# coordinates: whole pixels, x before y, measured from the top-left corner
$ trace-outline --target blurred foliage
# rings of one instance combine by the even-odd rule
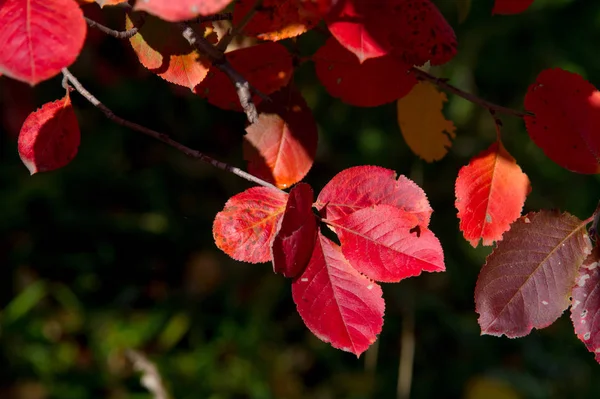
[[[403,328],[414,318],[415,356],[411,398],[600,398],[599,366],[574,335],[567,314],[550,327],[518,340],[480,336],[472,295],[478,272],[490,248],[471,248],[459,233],[454,202],[454,182],[459,168],[494,140],[494,125],[487,111],[450,94],[447,114],[457,125],[457,137],[447,157],[428,165],[409,152],[396,123],[394,103],[373,109],[351,108],[327,95],[317,81],[310,62],[301,66],[295,78],[320,124],[320,140],[317,161],[306,179],[317,191],[337,172],[352,165],[375,164],[406,174],[424,187],[435,210],[431,225],[445,249],[447,273],[425,275],[385,287],[386,319],[379,342],[361,359],[331,348],[311,335],[294,309],[289,281],[273,274],[270,264],[254,265],[235,262],[215,248],[211,233],[212,220],[228,198],[250,186],[244,181],[184,156],[162,144],[111,123],[77,95],[72,95],[83,134],[79,155],[66,169],[30,177],[16,154],[16,136],[24,116],[43,103],[61,96],[60,77],[33,88],[0,78],[0,265],[0,398],[36,398],[150,398],[124,355],[125,348],[137,348],[156,362],[174,398],[395,398]],[[537,0],[527,13],[511,17],[491,16],[492,0],[465,1],[439,0],[439,6],[457,31],[460,52],[454,61],[432,72],[493,102],[521,109],[524,92],[543,68],[560,67],[579,72],[593,83],[600,84],[600,2],[579,0]],[[187,90],[175,87],[142,70],[128,45],[90,30],[87,46],[72,70],[91,91],[119,115],[168,133],[181,142],[234,165],[243,166],[240,149],[245,117],[213,108]],[[525,211],[556,207],[584,218],[591,214],[600,198],[599,177],[573,174],[554,164],[529,140],[521,120],[502,116],[504,143],[531,179],[533,188]],[[103,11],[90,4],[85,13],[112,26],[120,25],[118,9]],[[311,54],[324,39],[322,31],[301,36],[297,45],[302,54]]]

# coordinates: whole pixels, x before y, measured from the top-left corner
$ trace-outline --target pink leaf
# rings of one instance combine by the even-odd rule
[[[159,17],[167,21],[174,22],[193,19],[199,15],[209,15],[217,13],[223,10],[232,0],[138,0],[135,4],[134,10],[145,11]]]
[[[324,342],[329,342],[333,347],[359,355],[367,349],[376,339],[382,328],[385,304],[382,298],[382,290],[378,285],[362,275],[352,268],[341,252],[340,247],[319,233],[311,258],[304,272],[292,284],[292,295],[298,311],[309,330]]]
[[[293,277],[300,273],[306,266],[312,254],[317,233],[317,225],[315,216],[312,211],[313,192],[311,187],[308,184],[300,183],[291,189],[284,214],[281,220],[281,224],[273,241],[272,248],[272,256],[274,272],[283,274],[286,277]]]

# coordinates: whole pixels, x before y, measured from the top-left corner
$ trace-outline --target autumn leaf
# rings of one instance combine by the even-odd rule
[[[243,33],[249,36],[257,37],[263,40],[270,40],[275,41],[298,36],[315,26],[322,17],[310,7],[305,7],[305,2],[301,0],[264,0],[254,15],[243,29]],[[233,26],[239,26],[256,2],[255,0],[238,0],[235,6],[233,16]]]
[[[247,133],[244,137],[244,157],[248,162],[248,170],[252,174],[276,185],[281,188],[289,187],[302,179],[310,169],[313,163],[316,152],[318,135],[316,122],[311,111],[298,91],[291,89],[286,89],[273,94],[269,103],[262,103],[259,107],[261,112],[257,121],[246,128]]]
[[[390,205],[376,205],[376,206],[359,210],[331,223],[340,239],[343,254],[354,268],[371,279],[384,282],[397,282],[405,278],[420,275],[422,271],[437,272],[445,270],[443,253],[441,245],[433,233],[427,229],[418,227],[419,221],[416,216],[394,206]]]
[[[506,15],[511,14],[515,14],[523,12],[532,4],[533,4],[534,0],[496,0],[491,14],[504,14]]]
[[[578,75],[561,69],[556,68],[542,71],[538,76],[535,83],[530,86],[525,97],[525,108],[535,116],[525,116],[526,128],[531,138],[544,152],[548,157],[561,166],[574,172],[589,174],[600,173],[600,136],[597,131],[600,124],[600,92],[591,84]]]
[[[101,7],[107,6],[111,6],[127,2],[129,0],[95,0],[100,6]]]
[[[333,347],[359,355],[367,349],[376,339],[382,328],[385,307],[380,286],[368,279],[352,268],[343,255],[340,247],[319,233],[309,262],[303,273],[295,279],[292,285],[292,295],[298,311],[304,322],[311,332],[324,342],[329,342]]]
[[[333,38],[329,38],[326,42],[313,56],[317,76],[321,82],[332,96],[339,98],[346,103],[357,106],[372,107],[391,102],[409,93],[417,81],[414,75],[410,72],[411,66],[390,56],[386,56],[368,59],[361,63],[357,60],[355,56],[343,47]]]
[[[531,190],[529,179],[521,170],[514,159],[503,146],[501,142],[495,142],[491,147],[473,158],[470,163],[459,171],[455,190],[456,200],[455,204],[460,222],[460,228],[465,238],[475,248],[483,238],[483,245],[491,245],[495,241],[501,241],[503,233],[509,230],[511,224],[520,216],[526,197]]]
[[[240,73],[252,86],[264,94],[269,95],[287,85],[293,73],[292,57],[283,45],[273,42],[268,42],[237,50],[226,53],[226,57],[233,69]],[[233,110],[241,112],[242,110],[234,85],[228,77],[217,68],[213,66],[206,77],[193,91],[206,99],[212,104],[221,108]],[[259,104],[262,100],[260,96],[254,95],[253,100],[255,104]]]
[[[444,103],[448,100],[446,95],[438,91],[436,87],[427,82],[418,82],[408,94],[397,101],[397,118],[403,137],[413,152],[428,162],[440,160],[447,154],[449,148],[452,144],[451,139],[456,137],[454,123],[446,120],[442,112]]]
[[[586,346],[589,351],[594,353],[596,361],[600,363],[600,269],[598,266],[600,262],[600,248],[597,243],[592,252],[586,259],[581,266],[572,291],[571,318],[576,335]]]
[[[374,205],[392,205],[416,216],[419,222],[419,227],[427,228],[433,210],[430,206],[425,193],[416,183],[401,174],[396,180],[396,173],[392,170],[376,166],[358,166],[343,170],[331,179],[321,191],[315,203],[315,207],[320,211],[321,216],[331,221],[335,221],[363,208],[368,208]]]
[[[303,271],[310,259],[314,247],[317,234],[317,224],[315,216],[312,211],[313,193],[312,189],[307,183],[299,183],[290,190],[285,211],[272,244],[272,257],[274,272],[282,274],[286,277],[294,277]]]
[[[525,336],[534,328],[541,329],[553,323],[569,305],[571,292],[580,266],[591,250],[591,243],[585,229],[586,223],[569,214],[552,211],[543,211],[535,213],[530,213],[517,220],[488,258],[479,275],[475,290],[475,302],[482,334],[499,336],[503,334],[510,338]]]
[[[18,149],[21,159],[32,175],[36,173],[54,170],[62,167],[70,163],[77,153],[80,142],[80,131],[76,116],[71,104],[68,92],[63,99],[44,104],[41,108],[30,114],[24,122],[18,138]]]
[[[206,77],[211,64],[207,58],[199,54],[197,50],[191,48],[188,42],[182,37],[180,29],[175,25],[152,16],[147,16],[143,25],[136,35],[130,38],[130,42],[141,64],[152,72],[169,82],[193,89]],[[204,32],[206,24],[191,23],[197,32]],[[134,25],[130,18],[126,14],[126,29],[132,29]]]
[[[73,0],[5,0],[0,2],[0,42],[2,46],[0,53],[0,72],[10,77],[33,85],[56,76],[63,68],[67,67],[73,63],[82,49],[87,30],[87,26],[79,5]]]
[[[274,188],[260,187],[253,187],[230,198],[225,205],[224,209],[216,215],[213,225],[213,235],[217,247],[234,259],[252,263],[267,262],[271,260],[271,244],[276,232],[279,221],[285,211],[288,195]]]
[[[134,9],[138,11],[145,11],[162,19],[167,21],[174,22],[189,20],[201,15],[209,15],[217,13],[223,10],[232,0],[144,0],[135,2]]]

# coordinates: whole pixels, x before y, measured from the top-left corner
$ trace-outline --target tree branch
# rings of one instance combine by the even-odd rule
[[[158,369],[145,355],[137,351],[129,349],[125,352],[127,357],[133,365],[135,370],[142,373],[141,383],[153,396],[154,399],[168,399],[169,396],[165,387]]]
[[[205,16],[201,16],[188,21],[189,22],[196,23],[200,23],[218,21],[229,20],[230,22],[233,18],[233,13],[229,12],[224,12],[226,13],[221,13]]]
[[[143,25],[144,21],[143,19],[139,22],[138,26],[136,26],[131,29],[124,31],[120,31],[114,30],[103,25],[89,18],[84,17],[89,27],[98,29],[104,33],[118,39],[128,39],[136,35]]]
[[[526,116],[533,116],[533,114],[529,112],[516,110],[495,104],[482,99],[470,93],[464,91],[450,84],[445,80],[434,76],[420,69],[414,67],[410,70],[416,75],[418,79],[428,81],[438,86],[443,89],[459,96],[471,102],[479,105],[491,111],[511,115],[522,118]]]
[[[216,45],[217,49],[224,53],[231,42],[236,36],[240,34],[253,17],[257,11],[262,5],[263,0],[256,0],[252,7],[248,12],[243,18],[238,25],[232,28]]]
[[[238,168],[216,160],[196,150],[190,148],[172,139],[167,135],[148,128],[133,122],[124,119],[116,115],[87,90],[67,68],[63,68],[62,73],[78,92],[89,102],[103,112],[108,119],[118,124],[147,135],[163,142],[190,157],[198,159],[215,167],[236,175],[248,181],[262,186],[279,190],[278,188],[271,184]]]

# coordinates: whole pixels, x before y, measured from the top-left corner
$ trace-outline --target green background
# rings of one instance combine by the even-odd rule
[[[387,315],[378,343],[359,359],[319,341],[303,325],[291,297],[290,281],[272,272],[271,264],[252,265],[233,261],[214,246],[211,223],[228,198],[251,186],[243,180],[183,155],[161,143],[111,123],[76,94],[72,95],[82,132],[82,143],[76,159],[64,169],[31,177],[18,158],[16,140],[21,121],[33,109],[64,95],[57,77],[34,88],[0,77],[0,398],[150,398],[124,355],[125,348],[137,348],[157,364],[173,398],[395,398],[403,338],[414,343],[415,354],[411,398],[600,398],[600,366],[574,334],[567,313],[551,326],[519,340],[481,336],[472,298],[477,275],[490,248],[472,248],[460,234],[454,206],[454,183],[459,169],[495,140],[494,124],[487,111],[450,94],[445,114],[457,125],[457,136],[447,157],[427,165],[408,149],[397,126],[395,103],[371,109],[350,107],[329,96],[317,82],[311,62],[300,66],[294,79],[312,109],[320,127],[316,162],[305,179],[317,191],[338,172],[351,166],[371,164],[386,167],[412,178],[425,189],[434,210],[431,227],[444,247],[447,271],[383,285]],[[600,2],[589,0],[537,0],[527,12],[514,16],[491,16],[492,0],[474,0],[466,20],[459,24],[457,0],[441,0],[436,2],[457,33],[459,48],[455,60],[431,72],[490,101],[521,110],[524,93],[541,70],[558,66],[581,74],[592,83],[600,84]],[[70,70],[118,115],[170,134],[177,141],[243,168],[241,145],[245,116],[216,109],[184,88],[177,88],[143,70],[128,44],[91,30],[86,48]],[[530,140],[520,119],[503,115],[502,141],[532,181],[532,189],[524,211],[558,208],[584,219],[592,214],[600,198],[599,177],[574,174],[551,162]],[[327,37],[317,30],[299,38],[301,53],[309,56]],[[120,10],[103,10],[106,24],[119,27]],[[97,5],[86,6],[86,15],[101,18]]]

